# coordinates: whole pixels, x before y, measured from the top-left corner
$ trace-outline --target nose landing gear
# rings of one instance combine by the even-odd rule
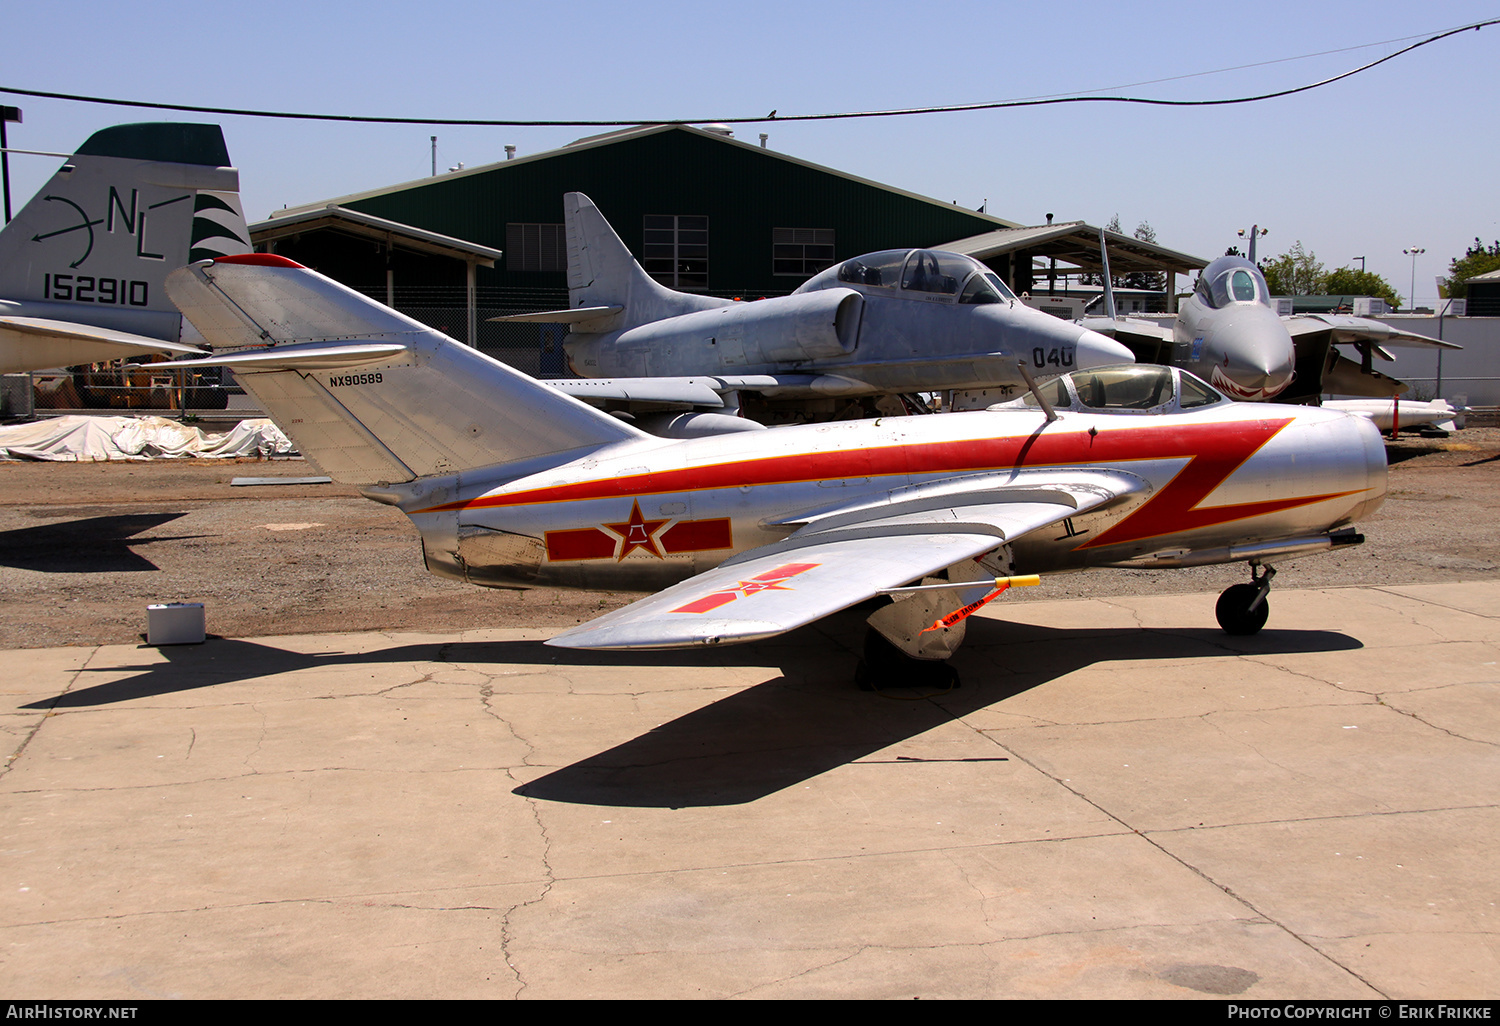
[[[1261,567],[1252,562],[1252,582],[1245,584],[1234,585],[1223,591],[1216,605],[1216,617],[1223,630],[1230,635],[1245,636],[1256,634],[1265,625],[1269,612],[1267,597],[1276,569],[1268,565]]]

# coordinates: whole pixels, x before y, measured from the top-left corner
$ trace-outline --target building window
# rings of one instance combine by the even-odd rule
[[[509,223],[506,229],[506,246],[505,253],[507,270],[514,271],[567,272],[566,228],[564,224],[539,224]]]
[[[835,229],[773,228],[773,274],[794,276],[806,278],[834,264],[835,238]]]
[[[708,288],[708,217],[692,215],[645,215],[643,225],[643,269],[657,281],[672,288],[687,290],[703,290]]]

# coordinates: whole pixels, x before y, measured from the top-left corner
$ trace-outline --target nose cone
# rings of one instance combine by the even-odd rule
[[[1076,366],[1080,369],[1116,364],[1135,362],[1133,354],[1126,346],[1099,332],[1087,329],[1081,329],[1076,344]]]
[[[1295,351],[1290,335],[1280,319],[1269,309],[1257,305],[1226,311],[1227,316],[1213,326],[1206,339],[1206,347],[1214,358],[1211,382],[1215,387],[1236,399],[1244,401],[1267,401],[1278,395],[1290,385],[1294,377]]]
[[[1028,358],[1038,373],[1065,373],[1073,370],[1135,362],[1133,354],[1126,346],[1101,333],[1051,315],[1018,306],[1013,311],[1003,307],[979,307],[983,311],[995,310],[997,318],[1009,318],[1010,326],[1007,335],[1014,345],[1016,357]]]

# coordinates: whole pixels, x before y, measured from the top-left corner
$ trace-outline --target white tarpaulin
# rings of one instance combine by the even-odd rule
[[[108,417],[73,415],[0,427],[0,459],[79,462],[176,458],[218,458],[287,455],[295,453],[293,445],[268,418],[245,420],[228,433],[208,434],[195,427],[160,417]]]

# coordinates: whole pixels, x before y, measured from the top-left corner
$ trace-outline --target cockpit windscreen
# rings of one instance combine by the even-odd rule
[[[874,287],[897,290],[901,293],[953,297],[962,305],[978,305],[1013,301],[1016,297],[996,274],[978,261],[965,255],[938,250],[890,250],[854,257],[821,272],[808,280],[795,292],[803,293],[836,287]]]

